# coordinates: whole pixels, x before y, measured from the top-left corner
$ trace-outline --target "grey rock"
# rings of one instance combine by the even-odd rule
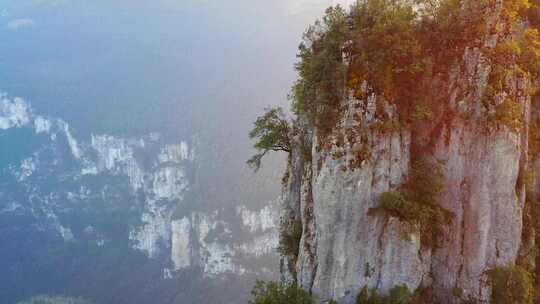
[[[486,272],[495,267],[515,264],[532,251],[531,237],[524,239],[523,222],[526,217],[525,174],[529,164],[528,149],[530,112],[529,79],[525,76],[509,76],[506,80],[507,91],[497,95],[494,104],[486,105],[481,101],[492,69],[484,52],[496,46],[497,36],[486,36],[481,48],[467,48],[461,60],[445,79],[434,77],[431,104],[433,118],[429,121],[388,128],[381,127],[381,122],[398,119],[398,112],[392,104],[373,94],[362,100],[351,97],[343,101],[341,119],[330,134],[323,137],[317,135],[318,130],[302,117],[298,118],[293,129],[293,147],[289,160],[287,178],[284,184],[280,229],[287,230],[294,222],[301,222],[303,231],[298,256],[282,256],[281,269],[283,282],[295,282],[324,302],[333,299],[344,304],[354,303],[356,295],[365,287],[384,293],[396,285],[405,285],[412,290],[422,287],[429,287],[438,303],[460,303],[455,291],[459,288],[464,298],[472,298],[489,303],[491,290]],[[425,154],[442,164],[445,188],[440,201],[441,206],[453,214],[450,224],[445,227],[440,248],[423,248],[418,233],[411,233],[397,218],[370,215],[370,209],[376,207],[381,193],[396,190],[405,180],[415,154]],[[511,95],[523,110],[521,120],[525,126],[517,131],[489,120],[497,106]],[[487,21],[488,26],[496,26],[500,6],[500,2]],[[377,117],[380,104],[385,117]],[[410,234],[410,239],[403,238],[403,234]],[[365,91],[369,92],[368,85],[364,84]]]

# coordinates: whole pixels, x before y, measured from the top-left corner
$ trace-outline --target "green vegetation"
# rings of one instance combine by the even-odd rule
[[[308,293],[302,289],[294,285],[284,285],[274,282],[268,282],[258,281],[252,291],[252,298],[249,302],[249,304],[314,304],[316,303],[313,297]]]
[[[345,86],[347,66],[343,60],[342,50],[345,43],[349,38],[349,26],[347,22],[347,13],[338,5],[337,7],[327,9],[326,14],[323,18],[305,32],[302,43],[299,48],[299,54],[300,62],[295,66],[300,76],[292,90],[293,110],[296,114],[306,114],[309,120],[324,133],[328,133],[334,125],[339,116],[340,103],[345,93]]]
[[[302,235],[302,227],[300,222],[294,222],[286,229],[280,232],[280,239],[278,248],[278,252],[283,256],[287,256],[296,258],[298,255],[300,243]]]
[[[411,117],[413,121],[426,121],[431,120],[433,116],[433,112],[431,110],[428,105],[422,104],[417,104],[414,108],[413,113],[412,111]]]
[[[423,298],[422,291],[418,290],[414,293],[409,290],[407,286],[403,285],[399,285],[394,287],[389,291],[388,295],[381,295],[374,290],[369,290],[366,286],[362,290],[358,295],[356,299],[356,304],[417,304],[430,303],[424,301]]]
[[[346,49],[346,55],[351,61],[348,73],[348,87],[355,91],[355,96],[359,97],[363,96],[362,85],[364,81],[369,84],[375,93],[384,96],[387,100],[399,103],[408,103],[413,96],[414,91],[421,79],[426,63],[422,54],[422,47],[417,30],[417,15],[410,4],[405,1],[374,0],[359,4],[351,11],[352,29],[350,33],[352,43],[350,47]]]
[[[506,100],[495,107],[495,112],[494,119],[500,124],[504,125],[514,132],[518,132],[521,128],[523,123],[522,119],[523,113],[523,107],[518,103],[510,99],[506,99]]]
[[[492,304],[533,304],[533,278],[531,274],[519,266],[509,266],[507,267],[498,267],[490,270],[488,274],[491,280],[492,286]]]
[[[406,182],[400,191],[386,192],[381,195],[379,206],[370,210],[370,215],[375,215],[381,211],[386,215],[398,218],[400,221],[407,224],[410,231],[416,231],[420,233],[422,245],[431,248],[435,248],[439,246],[443,227],[448,224],[452,216],[450,212],[444,209],[439,205],[440,197],[444,189],[444,178],[440,165],[431,163],[426,160],[419,160],[413,163],[410,174]]]
[[[365,264],[365,268],[364,275],[365,278],[371,278],[372,276],[375,272],[375,267],[371,266],[369,262]]]
[[[416,16],[411,6],[400,1],[374,0],[355,5],[350,14],[346,14],[341,7],[329,8],[322,21],[309,28],[300,47],[299,61],[297,68],[300,77],[293,89],[293,109],[299,115],[305,115],[319,129],[322,136],[329,133],[339,118],[341,102],[349,89],[358,98],[363,98],[368,92],[363,87],[364,81],[370,85],[370,89],[392,100],[396,98],[404,99],[411,95],[422,70],[422,63],[417,60],[420,56],[421,48],[413,26]],[[395,89],[398,85],[404,92]]]
[[[531,122],[529,132],[529,153],[532,162],[537,161],[540,156],[540,122],[537,122],[534,118]]]
[[[484,103],[486,107],[495,106],[495,114],[489,117],[491,121],[504,126],[515,132],[521,130],[522,124],[523,109],[517,101],[518,95],[507,95],[511,88],[510,77],[521,78],[528,75],[535,79],[540,76],[540,36],[538,30],[535,28],[538,24],[539,9],[538,4],[525,0],[510,0],[504,2],[501,18],[507,21],[500,31],[502,35],[496,47],[487,53],[492,68],[484,95]],[[528,20],[533,27],[523,28],[523,20]],[[533,93],[537,88],[533,86],[528,93]]]
[[[260,169],[262,158],[270,151],[278,151],[291,152],[291,145],[289,137],[289,125],[281,108],[277,107],[278,108],[267,109],[265,114],[257,118],[254,129],[250,132],[249,137],[257,140],[254,146],[258,153],[248,160],[248,164],[256,170]]]
[[[293,89],[293,108],[298,115],[306,115],[314,125],[318,127],[323,136],[328,134],[339,118],[340,103],[348,90],[357,98],[362,98],[371,93],[375,93],[398,105],[398,111],[409,114],[415,103],[422,102],[422,92],[423,80],[433,72],[433,67],[442,60],[446,63],[462,52],[467,43],[462,42],[464,34],[471,31],[471,22],[481,23],[478,14],[471,16],[459,13],[459,1],[428,1],[370,0],[356,4],[348,15],[339,6],[329,9],[322,21],[309,28],[300,47],[300,61],[297,65],[299,79]],[[413,4],[422,4],[426,8],[419,11],[413,9]]]
[[[386,192],[381,195],[379,201],[379,206],[370,210],[370,215],[374,215],[376,211],[383,211],[386,215],[400,219],[400,221],[407,223],[415,227],[418,216],[418,212],[413,209],[416,209],[416,204],[412,202],[407,201],[401,192],[394,191],[392,192]]]
[[[521,267],[512,265],[507,267],[497,267],[487,272],[492,285],[492,290],[491,303],[496,304],[532,304],[534,291],[533,286],[533,276],[527,271]],[[295,285],[283,285],[278,283],[258,281],[252,291],[252,298],[248,304],[313,304],[317,303],[313,297],[308,293]],[[423,289],[418,289],[414,292],[410,291],[406,285],[398,285],[394,287],[385,295],[379,293],[374,289],[363,288],[356,298],[356,304],[423,304],[432,303]],[[480,303],[473,299],[463,299],[463,291],[458,288],[454,288],[451,293],[465,303]],[[328,303],[337,303],[333,300]]]

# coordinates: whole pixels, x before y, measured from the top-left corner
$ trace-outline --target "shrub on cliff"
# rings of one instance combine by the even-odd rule
[[[492,285],[492,304],[533,304],[533,278],[531,274],[520,266],[508,266],[506,267],[498,267],[493,269],[488,272]]]
[[[280,233],[280,238],[278,248],[278,252],[283,256],[294,257],[295,259],[298,255],[300,243],[302,235],[302,227],[300,222],[294,222],[285,229]]]
[[[420,233],[422,244],[427,247],[435,248],[440,244],[443,226],[448,224],[452,216],[450,212],[441,207],[439,203],[441,194],[444,190],[444,178],[440,165],[426,160],[417,160],[412,165],[410,174],[405,183],[399,191],[386,192],[381,194],[378,207],[370,209],[369,214],[372,215],[382,212],[387,215],[397,218],[402,222],[408,225],[408,231],[417,231]]]
[[[316,303],[313,297],[308,293],[302,289],[294,285],[285,285],[274,282],[268,282],[258,281],[252,291],[252,299],[247,303],[252,304],[314,304]]]
[[[389,291],[387,295],[382,295],[378,293],[374,290],[368,290],[366,286],[362,290],[358,295],[356,299],[356,304],[410,304],[415,303],[416,295],[409,290],[407,286],[403,285],[399,285],[394,287]]]

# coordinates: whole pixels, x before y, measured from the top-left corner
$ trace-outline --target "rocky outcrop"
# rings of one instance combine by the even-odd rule
[[[454,214],[454,219],[447,229],[442,248],[434,252],[431,264],[434,288],[446,302],[450,303],[452,296],[451,291],[457,288],[478,299],[488,301],[491,293],[487,282],[486,270],[516,262],[521,243],[523,211],[525,202],[525,184],[523,180],[527,168],[528,142],[527,126],[529,121],[530,96],[528,96],[528,78],[518,78],[510,80],[512,89],[508,94],[515,96],[516,100],[522,107],[522,119],[525,127],[519,133],[504,127],[490,125],[486,118],[489,114],[481,110],[481,95],[486,84],[490,68],[483,59],[479,50],[468,50],[465,55],[463,68],[455,72],[449,86],[450,97],[445,104],[446,108],[440,111],[439,121],[444,121],[443,116],[452,111],[459,114],[453,119],[443,123],[433,124],[425,130],[439,133],[438,137],[431,133],[433,156],[444,163],[445,192],[441,202],[442,206]],[[471,85],[474,89],[469,92],[462,91],[463,84]],[[472,113],[472,117],[464,120],[459,113]]]
[[[323,301],[334,299],[341,303],[355,303],[355,297],[365,287],[384,293],[398,285],[405,285],[412,290],[422,288],[429,290],[437,303],[458,303],[469,298],[490,303],[491,289],[487,272],[496,267],[520,263],[531,251],[531,235],[524,230],[524,218],[530,217],[526,202],[525,178],[529,162],[530,80],[526,74],[513,73],[505,78],[505,91],[498,93],[493,104],[486,105],[483,97],[494,66],[487,56],[503,39],[490,32],[479,44],[467,48],[458,63],[446,72],[433,76],[428,85],[430,89],[426,97],[429,102],[430,119],[406,124],[392,124],[400,118],[395,105],[369,91],[368,84],[364,83],[365,98],[350,97],[342,101],[340,119],[329,135],[319,136],[319,129],[300,116],[296,121],[291,136],[293,142],[284,186],[281,225],[282,234],[290,231],[296,223],[301,223],[302,231],[298,253],[289,253],[281,258],[282,281],[297,283]],[[453,215],[444,227],[440,245],[432,248],[422,245],[419,233],[410,231],[398,218],[390,216],[373,216],[370,211],[378,206],[381,193],[398,190],[405,182],[414,159],[422,157],[441,164],[444,180],[444,188],[439,205]],[[520,110],[518,119],[521,124],[519,130],[493,120],[498,108],[508,98],[512,99]],[[486,22],[488,27],[499,27],[500,1]]]
[[[251,237],[246,240],[239,240],[233,243],[227,240],[233,239],[231,223],[219,220],[217,212],[210,215],[198,212],[193,213],[180,219],[176,219],[171,222],[171,258],[175,272],[195,267],[201,268],[207,276],[213,276],[225,273],[234,273],[241,274],[253,272],[249,265],[243,262],[242,258],[260,259],[273,254],[277,245],[277,214],[275,201],[271,203],[260,211],[250,211],[244,206],[238,206],[237,211],[243,228]]]
[[[364,101],[352,99],[347,100],[348,108],[333,135],[327,151],[312,133],[299,133],[295,138],[297,149],[293,150],[289,167],[289,179],[285,189],[285,203],[281,229],[287,229],[291,222],[299,220],[302,224],[303,232],[297,259],[284,258],[282,269],[284,279],[295,281],[322,299],[343,299],[347,303],[352,301],[364,286],[385,291],[398,284],[404,284],[413,289],[417,288],[429,271],[429,252],[420,253],[420,239],[414,235],[410,241],[402,238],[403,228],[398,219],[369,216],[367,211],[377,206],[379,196],[384,192],[395,190],[401,183],[409,168],[410,156],[411,132],[403,128],[388,132],[376,129],[380,120],[375,116],[377,97],[373,96]],[[386,104],[386,110],[390,117],[397,115],[391,105]]]

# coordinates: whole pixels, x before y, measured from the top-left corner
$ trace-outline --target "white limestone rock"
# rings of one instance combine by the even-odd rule
[[[191,240],[191,234],[192,228],[190,220],[187,218],[172,221],[171,226],[172,233],[171,254],[171,258],[174,266],[174,270],[179,270],[191,267],[192,263],[193,250]]]
[[[152,190],[157,199],[182,200],[184,192],[188,189],[188,182],[186,177],[184,173],[181,168],[175,167],[163,167],[154,173],[153,179]]]
[[[36,165],[35,160],[31,157],[25,159],[21,161],[19,174],[18,175],[18,181],[21,182],[25,180],[33,174],[36,169]]]
[[[91,146],[97,153],[97,158],[96,165],[92,164],[83,169],[83,174],[92,174],[96,172],[110,171],[116,174],[123,174],[129,176],[130,184],[135,191],[143,187],[144,179],[144,173],[140,167],[134,155],[134,147],[141,147],[141,143],[135,140],[129,140],[121,138],[117,138],[109,135],[93,135],[91,137]]]
[[[59,126],[64,133],[68,142],[69,147],[73,155],[76,159],[81,159],[82,155],[82,151],[80,150],[79,145],[76,139],[72,134],[68,123],[64,121],[59,119],[57,122]]]
[[[51,131],[52,123],[51,121],[41,116],[37,116],[34,121],[34,127],[36,134],[44,133],[47,134]]]
[[[249,228],[249,231],[253,233],[258,232],[265,231],[277,228],[277,222],[279,218],[277,207],[278,203],[276,202],[271,202],[262,209],[258,211],[252,211],[243,206],[237,207],[237,213],[240,215],[243,225]]]
[[[5,130],[12,128],[19,128],[26,125],[30,123],[31,117],[31,110],[29,106],[26,101],[21,98],[17,97],[10,99],[5,93],[0,93],[0,129]]]

